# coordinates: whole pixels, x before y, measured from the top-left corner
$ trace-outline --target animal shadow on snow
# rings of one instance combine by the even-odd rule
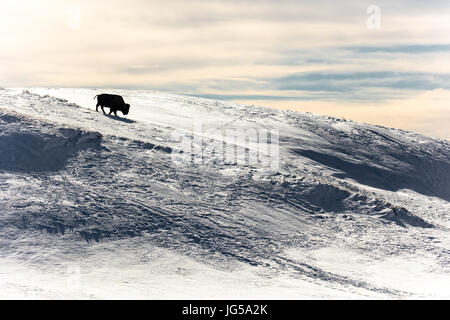
[[[105,114],[105,116],[109,118],[114,120],[123,122],[128,123],[136,123],[136,121],[134,120],[129,119],[113,115]]]

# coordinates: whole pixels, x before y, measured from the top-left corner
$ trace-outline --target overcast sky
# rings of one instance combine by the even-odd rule
[[[450,139],[450,1],[364,1],[224,0],[126,0],[75,1],[25,0],[1,0],[0,5],[0,87],[37,86],[157,89],[213,98],[344,117],[349,119],[415,130],[430,135]]]

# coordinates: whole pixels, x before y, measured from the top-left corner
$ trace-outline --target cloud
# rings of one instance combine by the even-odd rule
[[[413,44],[409,45],[401,45],[379,46],[361,46],[347,47],[342,49],[353,51],[361,54],[369,53],[407,53],[412,54],[423,53],[446,52],[450,51],[450,44],[428,44],[424,45],[420,44]]]
[[[301,73],[278,78],[272,81],[279,90],[293,90],[316,91],[339,92],[353,92],[368,88],[380,88],[410,90],[419,90],[450,89],[450,74],[437,74],[429,73],[407,72],[378,71],[374,72],[344,72],[346,73],[331,72],[327,73],[323,72],[317,72]]]

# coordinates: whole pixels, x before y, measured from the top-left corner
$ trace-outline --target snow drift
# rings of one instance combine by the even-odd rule
[[[24,118],[0,113],[0,150],[2,151],[0,155],[0,170],[29,172],[44,171],[56,171],[61,169],[65,166],[66,162],[78,152],[87,148],[99,148],[101,135],[97,133],[91,133],[68,128],[51,130],[49,127],[43,133],[38,124]]]
[[[92,98],[101,91],[88,89],[5,89],[0,94],[0,181],[2,214],[0,218],[0,249],[6,265],[20,265],[24,273],[54,265],[77,264],[84,279],[96,279],[98,268],[122,282],[128,270],[140,269],[131,281],[136,284],[124,291],[116,288],[117,296],[127,297],[126,292],[135,292],[137,297],[151,298],[159,296],[144,289],[161,276],[156,261],[170,271],[164,284],[157,284],[158,292],[165,286],[188,292],[201,283],[205,291],[196,292],[198,298],[210,297],[212,288],[216,288],[217,298],[234,297],[238,291],[244,298],[353,297],[372,297],[449,296],[432,288],[425,290],[407,278],[395,284],[386,274],[400,274],[396,267],[407,260],[428,268],[412,270],[416,276],[433,274],[437,283],[448,280],[449,209],[450,147],[448,142],[419,135],[415,133],[307,114],[245,106],[158,92],[111,90],[126,96],[131,105],[130,118],[109,117],[95,112]],[[225,163],[218,161],[175,163],[172,152],[181,148],[176,137],[203,134],[203,146],[218,140],[227,148],[234,143],[208,131],[195,132],[195,124],[199,119],[206,128],[279,129],[279,170],[269,170],[256,163]],[[89,296],[93,289],[89,281],[84,281],[81,291],[71,292],[77,297]],[[23,281],[5,279],[12,293],[22,292]],[[330,264],[319,252],[348,253]],[[218,287],[195,276],[202,271],[223,285]],[[104,297],[110,284],[103,282],[95,296]],[[378,272],[369,266],[384,266],[394,256],[396,261]],[[66,289],[52,287],[49,292],[56,290],[64,297],[68,294]],[[65,274],[55,269],[51,274],[58,279]],[[236,279],[232,286],[226,278]],[[162,252],[158,256],[147,252]]]

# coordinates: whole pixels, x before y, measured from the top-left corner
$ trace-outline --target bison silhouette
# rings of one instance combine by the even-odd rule
[[[118,95],[106,94],[101,94],[96,96],[95,95],[94,99],[98,98],[97,99],[96,111],[98,112],[98,107],[100,106],[104,114],[106,114],[104,108],[105,107],[110,108],[110,110],[109,114],[114,113],[115,116],[117,116],[117,111],[122,111],[123,115],[127,115],[128,114],[130,109],[130,105],[125,103],[125,102],[122,96]]]

